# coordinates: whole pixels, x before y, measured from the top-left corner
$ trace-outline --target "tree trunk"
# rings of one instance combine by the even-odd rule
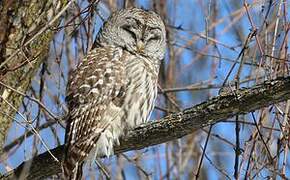
[[[0,21],[0,81],[12,87],[16,87],[20,92],[26,92],[31,85],[31,81],[37,71],[41,65],[48,58],[50,43],[54,36],[54,32],[49,29],[58,24],[59,20],[54,21],[54,23],[47,27],[48,23],[52,20],[59,11],[67,2],[67,0],[58,1],[50,0],[32,0],[28,1],[8,0],[2,0],[0,3],[0,12],[1,16]],[[0,85],[0,155],[3,151],[3,145],[9,129],[16,114],[23,100],[23,96]]]

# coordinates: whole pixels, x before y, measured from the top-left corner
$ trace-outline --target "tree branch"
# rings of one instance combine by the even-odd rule
[[[193,131],[209,125],[234,116],[248,113],[258,109],[264,107],[290,99],[290,77],[280,78],[271,81],[267,81],[262,84],[249,88],[240,89],[225,95],[221,95],[202,103],[177,113],[172,114],[159,120],[149,122],[138,127],[131,131],[121,140],[120,145],[115,148],[115,153],[117,154],[132,150],[136,150],[170,141],[184,136],[193,132]],[[15,176],[19,176],[28,164],[31,164],[30,168],[27,172],[26,177],[28,179],[39,179],[53,175],[61,172],[60,164],[54,161],[52,157],[46,152],[36,157],[32,160],[23,163],[14,170],[4,175],[0,179],[8,179],[12,177],[14,172]],[[60,146],[52,150],[53,154],[60,159],[62,159],[63,146]]]

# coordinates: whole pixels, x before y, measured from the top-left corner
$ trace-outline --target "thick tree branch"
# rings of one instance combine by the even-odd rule
[[[241,89],[225,95],[218,96],[205,102],[184,110],[184,111],[172,114],[162,119],[144,124],[129,132],[121,141],[121,145],[115,148],[115,152],[116,154],[132,150],[141,149],[150,146],[163,143],[169,141],[182,137],[193,132],[193,131],[225,119],[241,114],[245,114],[258,109],[264,107],[290,99],[290,77],[289,77],[264,82],[263,84],[250,88]],[[60,164],[54,161],[47,152],[42,154],[30,161],[22,163],[18,168],[2,177],[0,179],[7,179],[12,177],[12,173],[14,172],[16,176],[20,174],[27,164],[31,163],[30,169],[27,174],[27,179],[38,179],[53,175],[60,172]],[[61,160],[63,149],[63,145],[52,150],[53,154]]]

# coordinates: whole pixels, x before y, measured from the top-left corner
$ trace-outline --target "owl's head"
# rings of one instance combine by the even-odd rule
[[[152,11],[148,11],[137,8],[131,8],[118,11],[112,14],[110,18],[105,22],[103,27],[99,34],[98,43],[103,46],[110,45],[121,47],[134,54],[139,54],[143,56],[160,60],[164,58],[165,51],[166,47],[166,35],[165,26],[162,20],[159,15]]]

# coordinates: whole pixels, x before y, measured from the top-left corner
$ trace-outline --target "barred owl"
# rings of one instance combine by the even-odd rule
[[[157,85],[159,66],[162,59],[164,58],[166,46],[166,37],[165,26],[160,16],[153,12],[135,8],[131,8],[115,12],[104,24],[98,35],[95,46],[71,74],[69,79],[67,99],[69,111],[67,125],[65,142],[66,146],[63,164],[63,174],[66,179],[80,179],[82,171],[82,164],[86,161],[93,161],[96,157],[109,156],[113,154],[113,146],[119,143],[118,139],[127,131],[142,123],[146,122],[153,108],[157,93]]]

